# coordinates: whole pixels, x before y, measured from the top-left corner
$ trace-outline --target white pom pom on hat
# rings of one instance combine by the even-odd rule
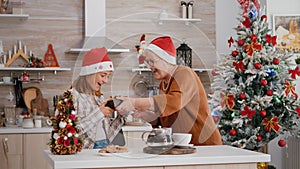
[[[80,76],[82,76],[94,74],[100,72],[110,71],[114,71],[113,64],[108,55],[107,56],[107,51],[105,47],[101,47],[103,48],[96,48],[92,49],[85,53],[82,63],[81,71],[80,72]]]
[[[146,48],[146,49],[151,51],[155,53],[157,56],[169,63],[172,64],[176,65],[176,50],[174,46],[174,44],[171,38],[172,37],[166,36],[161,36],[163,37],[159,37],[151,41],[150,43]]]

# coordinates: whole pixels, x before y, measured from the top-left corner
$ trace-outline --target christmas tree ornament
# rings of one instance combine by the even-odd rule
[[[238,53],[237,51],[232,51],[232,56],[235,57],[239,54]]]
[[[273,60],[273,64],[278,65],[279,65],[280,61],[278,58],[274,58]]]
[[[236,134],[236,130],[235,129],[231,129],[229,134],[232,136],[235,136]]]
[[[261,135],[257,135],[257,137],[256,141],[259,142],[262,140],[262,136]]]
[[[238,46],[243,46],[244,42],[244,40],[243,39],[239,39],[238,42]]]
[[[273,95],[273,91],[269,89],[269,90],[266,91],[266,95],[268,96],[272,96]]]
[[[246,98],[246,94],[245,93],[241,93],[239,96],[240,99],[242,100]]]
[[[268,82],[266,81],[268,80],[262,79],[260,82],[261,87],[262,86],[266,86]]]
[[[281,139],[278,141],[278,145],[281,147],[284,147],[286,144],[285,140]]]
[[[261,110],[260,112],[260,116],[263,117],[264,117],[268,114],[267,113],[265,110]]]
[[[255,63],[254,66],[256,69],[261,69],[261,64],[259,63]]]

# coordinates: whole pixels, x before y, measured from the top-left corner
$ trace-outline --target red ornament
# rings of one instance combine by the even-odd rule
[[[266,91],[267,96],[272,96],[273,95],[273,91],[269,89],[269,90]]]
[[[280,61],[278,58],[274,58],[273,60],[273,64],[277,65],[281,62]]]
[[[267,113],[265,110],[261,110],[260,113],[260,115],[261,117],[265,117]]]
[[[239,40],[238,41],[238,46],[243,46],[244,42],[244,41],[245,40],[241,39]]]
[[[262,21],[263,19],[267,19],[267,16],[266,15],[262,15],[261,17]]]
[[[263,79],[260,81],[261,86],[266,86],[267,84],[267,80]]]
[[[235,129],[231,129],[229,134],[232,136],[235,136],[236,134],[236,130]]]
[[[259,63],[255,63],[254,66],[256,69],[260,69],[261,68],[261,64]]]
[[[241,93],[239,96],[239,98],[243,100],[244,99],[246,98],[246,94],[245,93]]]
[[[213,76],[217,75],[217,70],[215,69],[212,70],[212,74]]]
[[[238,53],[237,51],[232,51],[232,56],[235,57],[239,54]]]
[[[257,142],[260,142],[262,140],[262,136],[261,135],[257,135]]]
[[[285,140],[281,139],[278,141],[278,145],[281,147],[284,147],[286,144]]]

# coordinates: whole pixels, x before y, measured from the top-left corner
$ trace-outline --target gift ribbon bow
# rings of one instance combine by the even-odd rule
[[[295,110],[298,114],[299,118],[300,116],[300,108],[298,107],[296,108],[295,109]]]
[[[238,62],[233,62],[233,66],[235,66],[236,71],[242,70],[240,71],[244,72],[245,69],[244,68],[243,62],[241,61]]]
[[[290,92],[291,92],[295,99],[299,98],[298,97],[298,96],[295,90],[295,87],[291,82],[287,81],[285,83],[286,90],[285,88],[285,94],[287,97]]]
[[[280,126],[278,124],[278,117],[276,116],[274,117],[272,117],[269,121],[268,118],[264,118],[263,123],[265,126],[265,130],[269,132],[270,132],[272,128],[275,132],[278,132],[280,128]]]
[[[259,43],[257,43],[257,39],[256,35],[252,35],[251,37],[251,41],[252,41],[249,45],[249,43],[244,45],[244,48],[247,52],[248,56],[252,56],[254,51],[254,50],[258,50],[258,51],[262,50],[262,45]]]
[[[300,76],[300,73],[299,68],[297,65],[296,68],[293,70],[289,70],[288,73],[292,75],[290,76],[294,79],[296,79],[296,75],[299,76]]]
[[[248,106],[245,106],[243,111],[241,111],[241,115],[243,116],[248,115],[246,116],[250,119],[252,119],[252,116],[256,114],[256,110],[250,110]]]
[[[276,40],[277,36],[272,36],[268,34],[266,34],[266,42],[273,45],[274,47],[276,44]]]
[[[250,0],[242,0],[238,0],[238,3],[242,6],[243,10],[243,16],[247,14],[248,13],[248,9],[250,5]],[[254,6],[256,7],[257,11],[261,10],[260,9],[260,5],[258,1],[259,0],[251,0],[252,1]]]
[[[234,100],[234,95],[232,94],[228,94],[220,93],[221,102],[220,103],[223,109],[226,105],[227,105],[229,109],[232,109],[234,106],[235,105]]]

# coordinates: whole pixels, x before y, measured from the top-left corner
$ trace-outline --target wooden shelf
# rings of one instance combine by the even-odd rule
[[[68,50],[67,53],[75,53],[86,52],[90,50],[91,49],[76,48],[72,48]],[[110,53],[125,53],[130,52],[130,49],[107,49],[107,52]]]
[[[21,67],[2,67],[1,66],[0,71],[2,70],[3,71],[53,71],[55,75],[57,72],[58,71],[69,71],[72,69],[70,68],[65,68],[55,67],[39,68],[22,67]]]
[[[151,70],[152,69],[144,68],[132,68],[132,70],[130,71],[135,72],[140,72],[138,73],[145,72],[150,72]],[[192,68],[194,71],[199,72],[211,71],[213,69],[208,69],[196,68]]]
[[[186,18],[159,18],[159,24],[163,24],[163,22],[171,21],[174,22],[185,22],[186,25],[189,25],[190,22],[199,22],[202,20],[200,19],[194,18],[190,19]]]
[[[186,22],[200,22],[201,20],[202,19],[191,18],[193,19],[183,18],[161,18],[158,20],[163,21],[177,21],[181,22],[179,21]]]
[[[29,15],[27,14],[0,14],[0,18],[6,18],[17,19],[24,20],[28,19]]]

